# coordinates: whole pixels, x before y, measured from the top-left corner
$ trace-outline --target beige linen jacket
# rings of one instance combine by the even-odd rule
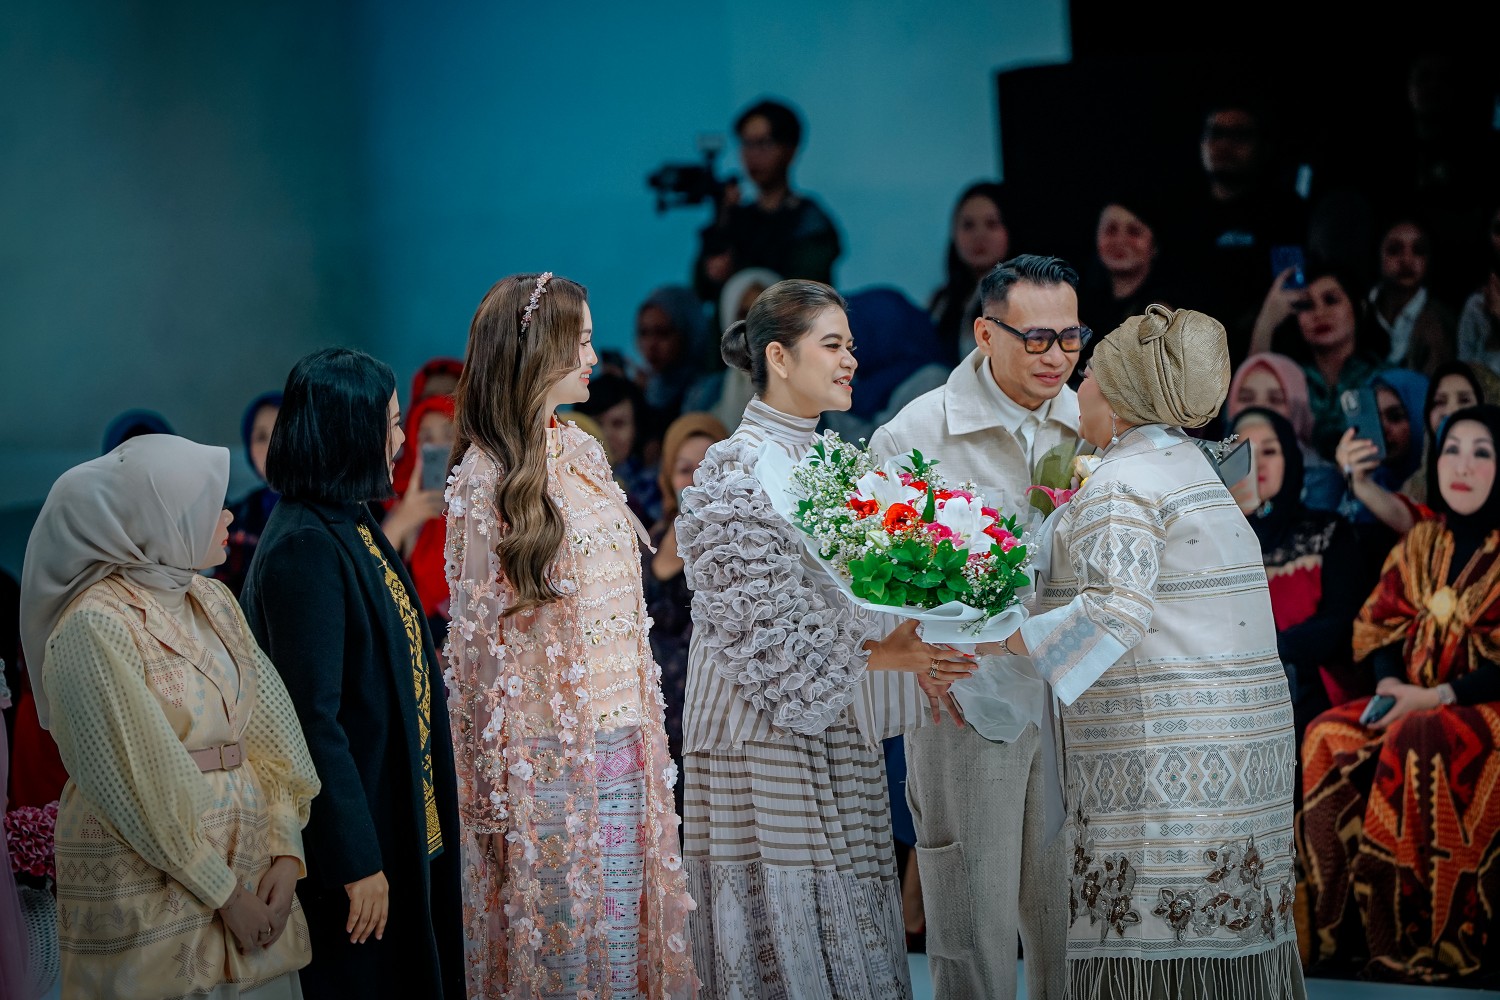
[[[1065,386],[1052,402],[1048,417],[1037,430],[1030,458],[1024,454],[1021,441],[1003,424],[990,399],[990,391],[980,380],[990,377],[984,368],[985,356],[976,348],[955,369],[944,386],[920,396],[874,433],[869,444],[874,452],[885,459],[914,449],[939,462],[938,471],[949,484],[973,482],[990,502],[997,504],[1004,513],[1025,511],[1027,488],[1032,485],[1033,463],[1055,446],[1078,439],[1079,412],[1076,393]]]

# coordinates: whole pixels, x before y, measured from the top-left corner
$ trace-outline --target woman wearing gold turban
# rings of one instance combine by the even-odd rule
[[[1237,505],[1184,427],[1201,427],[1217,413],[1227,393],[1230,370],[1224,327],[1205,314],[1153,305],[1100,342],[1078,394],[1083,437],[1103,449],[1102,462],[1079,494],[1060,510],[1036,614],[1005,642],[1009,652],[1030,657],[1061,699],[1071,845],[1069,974],[1075,998],[1299,998],[1305,996],[1293,924],[1292,798],[1295,755],[1291,709],[1259,545]]]

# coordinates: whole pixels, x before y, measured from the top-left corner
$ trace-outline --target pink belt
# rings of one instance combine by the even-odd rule
[[[243,749],[239,742],[189,751],[190,756],[202,772],[221,770],[232,770],[241,766],[244,759]]]

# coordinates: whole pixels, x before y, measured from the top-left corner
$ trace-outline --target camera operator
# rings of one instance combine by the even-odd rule
[[[744,170],[757,189],[756,200],[741,205],[738,183],[726,184],[715,221],[701,232],[701,248],[694,267],[695,291],[707,301],[716,301],[726,278],[747,267],[766,267],[788,278],[804,278],[832,284],[832,265],[842,249],[833,219],[813,200],[789,189],[789,172],[801,139],[802,126],[795,112],[784,104],[764,99],[742,113],[735,124]]]

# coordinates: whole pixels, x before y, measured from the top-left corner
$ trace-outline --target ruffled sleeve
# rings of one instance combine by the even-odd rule
[[[444,651],[447,662],[445,674],[454,749],[458,767],[460,814],[467,830],[480,835],[505,832],[509,815],[504,758],[505,690],[508,650],[504,643],[501,615],[514,599],[506,585],[495,548],[502,530],[493,499],[499,468],[475,447],[458,469],[447,491],[448,513],[445,571],[449,586],[451,623]]]
[[[143,860],[178,881],[211,910],[222,906],[233,892],[237,879],[224,858],[202,833],[200,818],[214,806],[215,793],[184,747],[145,681],[145,666],[124,622],[108,611],[80,608],[66,617],[47,645],[43,681],[52,707],[52,734],[71,779],[102,821]]]
[[[1156,505],[1117,482],[1107,482],[1074,498],[1070,505],[1067,541],[1069,562],[1078,586],[1077,595],[1066,605],[1029,619],[1020,629],[1039,672],[1048,679],[1061,701],[1070,704],[1145,636],[1153,618],[1156,587],[1165,540],[1165,527]]]
[[[697,484],[684,492],[677,542],[693,597],[694,644],[702,651],[694,656],[736,687],[738,694],[782,729],[805,735],[821,734],[849,706],[866,668],[867,654],[860,646],[876,632],[874,620],[840,598],[804,558],[805,549],[794,528],[777,514],[750,469],[754,460],[754,446],[733,439],[713,447],[697,477]]]

